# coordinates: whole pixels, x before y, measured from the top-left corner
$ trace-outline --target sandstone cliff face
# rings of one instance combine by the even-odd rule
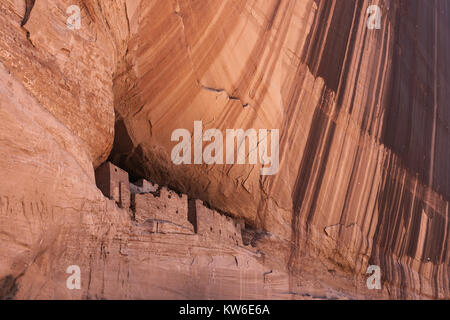
[[[66,27],[68,0],[36,1],[24,26],[25,1],[7,0],[0,3],[0,120],[1,178],[0,193],[0,295],[4,298],[409,298],[450,298],[449,245],[450,152],[449,125],[449,44],[450,6],[445,0],[357,1],[318,0],[286,1],[177,0],[163,1],[118,0],[107,2],[84,0],[78,3],[82,9],[82,29],[74,31]],[[148,233],[148,226],[132,219],[132,213],[107,200],[95,186],[94,169],[108,158],[137,178],[144,178],[207,202],[211,207],[245,221],[253,246],[235,245],[196,235]],[[173,165],[171,133],[180,127],[193,131],[194,121],[201,121],[205,129],[280,129],[280,168],[274,176],[260,176],[260,165]],[[70,292],[65,286],[66,267],[74,264],[82,267],[83,290]],[[383,290],[368,291],[365,284],[367,265],[381,266]],[[381,7],[381,29],[368,30],[366,9],[373,3]]]

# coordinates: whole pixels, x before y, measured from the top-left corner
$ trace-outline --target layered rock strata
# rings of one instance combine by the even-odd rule
[[[3,156],[0,160],[0,298],[450,298],[449,225],[450,172],[449,167],[449,45],[450,7],[446,0],[367,1],[363,0],[246,1],[242,0],[101,1],[85,0],[77,2],[81,9],[81,30],[67,28],[69,0],[36,1],[26,9],[26,1],[4,0],[0,5],[0,149]],[[198,213],[212,218],[218,211],[244,223],[243,244],[202,237],[186,223],[187,232],[150,232],[147,220],[153,220],[151,230],[158,231],[161,210],[135,222],[131,210],[118,207],[96,188],[94,170],[108,158],[130,173],[132,179],[144,178],[209,204]],[[202,121],[204,129],[278,129],[280,133],[280,167],[274,176],[260,176],[261,165],[176,165],[171,161],[172,131],[183,127],[193,132],[194,121]],[[69,291],[65,285],[67,266],[76,264],[82,269],[82,291]],[[382,290],[366,290],[366,266],[379,265],[382,271]],[[380,29],[367,28],[368,6],[377,4],[381,11]],[[175,210],[180,207],[171,200],[157,200]],[[137,199],[155,196],[136,194]]]

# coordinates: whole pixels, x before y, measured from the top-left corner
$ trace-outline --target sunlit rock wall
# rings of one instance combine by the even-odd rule
[[[81,28],[73,31],[67,27],[67,8],[74,3],[65,0],[35,1],[25,22],[25,4],[33,1],[7,0],[0,3],[0,151],[0,205],[0,298],[423,298],[449,298],[449,197],[450,193],[449,152],[449,43],[450,7],[446,0],[355,1],[321,0],[284,1],[206,0],[156,0],[74,1],[81,9]],[[131,220],[131,214],[105,199],[95,186],[94,169],[108,158],[129,172],[133,179],[143,178],[207,202],[212,208],[244,220],[253,233],[251,241],[259,255],[242,248],[177,236],[150,236]],[[280,168],[274,176],[260,176],[261,165],[173,165],[171,132],[182,127],[192,132],[195,121],[201,121],[206,129],[278,129],[280,133]],[[81,291],[67,291],[65,269],[72,264],[80,265],[84,282]],[[368,291],[365,284],[367,265],[381,266],[383,289]],[[374,4],[381,8],[380,30],[367,28],[367,8]]]
[[[364,274],[368,264],[381,265],[385,284],[396,287],[388,293],[398,297],[407,297],[411,294],[439,297],[448,296],[449,287],[448,208],[450,172],[449,161],[448,52],[449,5],[444,1],[185,1],[174,1],[142,3],[133,13],[130,45],[127,57],[129,72],[116,78],[117,102],[116,142],[111,158],[138,176],[144,176],[210,202],[213,206],[245,218],[250,223],[271,233],[275,241],[283,242],[282,258],[293,273],[297,272],[303,255],[312,251],[350,273]],[[178,128],[185,128],[192,132],[195,120],[202,120],[205,129],[280,129],[280,169],[275,176],[260,176],[258,165],[173,165],[169,155],[175,143],[171,141],[171,133]],[[367,9],[374,4],[381,8],[381,29],[369,29]]]

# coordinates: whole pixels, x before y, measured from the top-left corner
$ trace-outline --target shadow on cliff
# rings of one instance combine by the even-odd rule
[[[0,280],[0,300],[9,300],[14,299],[14,298],[18,291],[18,288],[17,279],[10,275],[9,275],[1,279]]]

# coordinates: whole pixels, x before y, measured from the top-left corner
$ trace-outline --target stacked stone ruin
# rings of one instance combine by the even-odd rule
[[[113,200],[122,208],[130,208],[130,203],[131,195],[130,188],[129,177],[127,172],[123,170],[109,162],[106,162],[96,169],[95,173],[95,177],[97,186],[102,192],[105,196]]]
[[[198,234],[212,239],[217,238],[235,245],[243,245],[242,232],[245,226],[243,221],[236,220],[207,207],[201,200],[188,198],[186,194],[179,194],[165,187],[161,187],[143,179],[130,184],[128,173],[108,161],[97,169],[95,174],[97,186],[105,196],[114,201],[123,209],[131,209],[135,222],[145,226],[150,233],[171,234]]]

